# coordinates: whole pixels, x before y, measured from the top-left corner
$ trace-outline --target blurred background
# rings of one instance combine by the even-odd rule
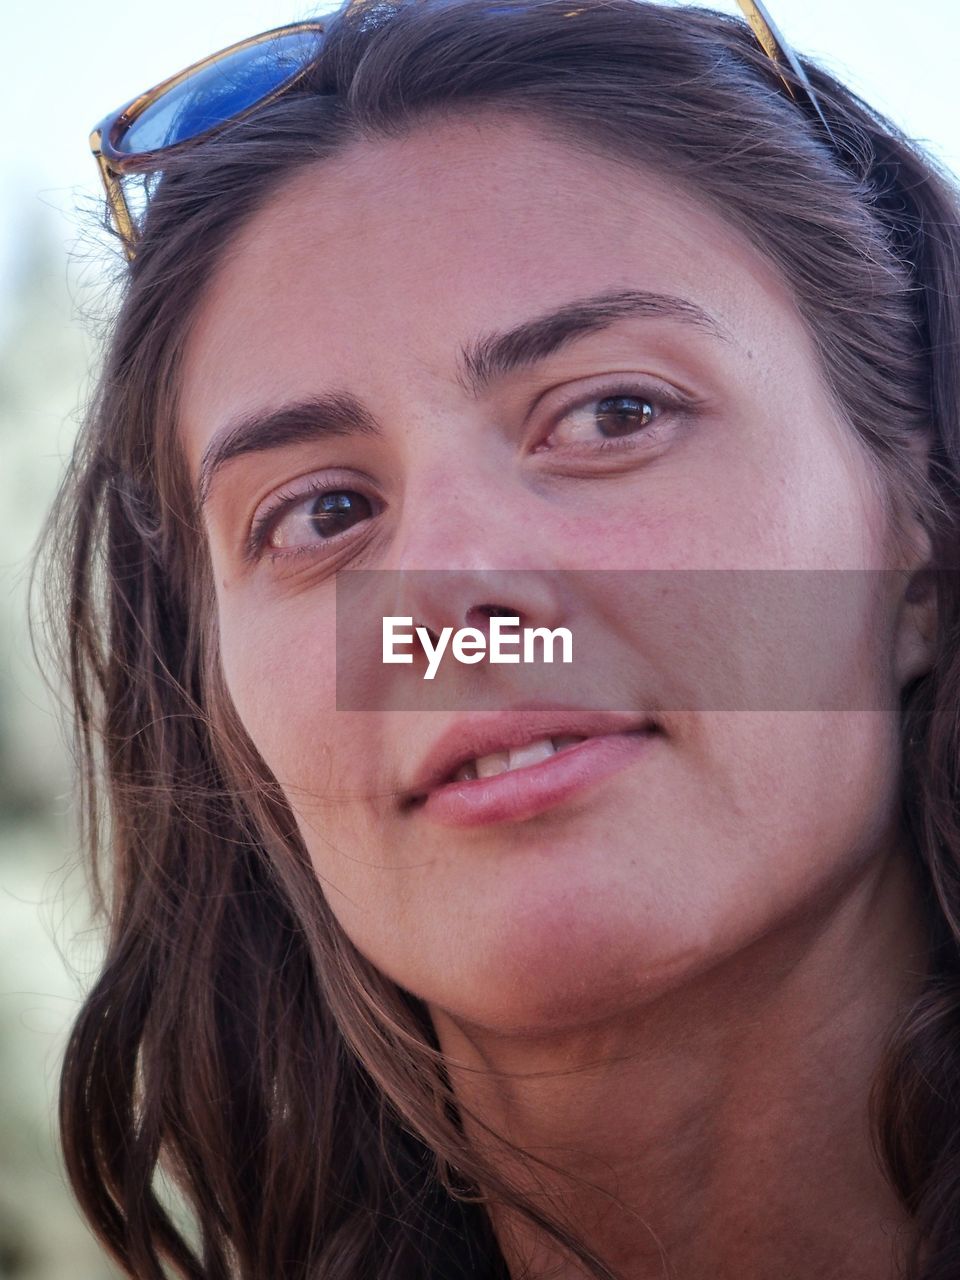
[[[49,0],[40,5],[15,0],[4,9],[5,68],[0,83],[0,402],[0,1280],[103,1280],[116,1275],[86,1231],[66,1190],[54,1135],[57,1076],[65,1033],[98,963],[98,935],[90,926],[83,874],[78,866],[71,764],[55,695],[44,685],[32,654],[25,620],[29,556],[64,465],[90,386],[99,340],[121,264],[98,230],[99,186],[87,146],[89,129],[114,107],[199,57],[255,32],[335,7],[266,0],[167,0],[159,6]],[[960,176],[960,103],[955,68],[960,22],[957,0],[916,0],[900,8],[861,0],[768,0],[777,24],[791,46],[815,56]],[[716,6],[735,12],[734,0],[716,0]]]

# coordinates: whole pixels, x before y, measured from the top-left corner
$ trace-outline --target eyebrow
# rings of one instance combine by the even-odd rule
[[[717,340],[732,341],[716,318],[691,301],[676,296],[641,290],[623,290],[579,298],[504,331],[483,335],[460,350],[457,382],[474,398],[479,398],[495,381],[548,357],[565,345],[592,332],[606,329],[623,319],[636,316],[663,318],[694,326]],[[215,477],[227,462],[246,454],[263,452],[328,436],[380,435],[381,425],[360,400],[346,391],[307,397],[270,412],[249,415],[231,423],[213,437],[202,456],[197,487],[198,510],[207,502]]]
[[[379,425],[362,403],[348,393],[337,393],[308,397],[266,413],[256,413],[239,419],[216,434],[205,449],[200,462],[197,490],[197,508],[201,510],[207,501],[216,475],[229,461],[246,454],[263,452],[328,436],[380,434]]]
[[[676,296],[640,290],[624,290],[604,293],[572,301],[544,315],[522,323],[509,331],[483,336],[462,350],[460,383],[469,394],[478,397],[497,379],[546,357],[567,343],[586,334],[607,328],[625,318],[636,316],[664,318],[690,324],[723,341],[731,341],[730,337],[715,318],[693,302]]]

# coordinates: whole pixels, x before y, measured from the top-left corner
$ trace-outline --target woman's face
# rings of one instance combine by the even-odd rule
[[[895,690],[921,663],[890,575],[857,574],[893,563],[870,459],[832,405],[800,317],[779,277],[738,234],[656,174],[586,154],[518,119],[476,118],[425,125],[400,140],[358,143],[338,158],[303,170],[242,229],[205,296],[187,350],[181,428],[193,484],[225,433],[298,406],[231,448],[209,479],[203,514],[215,578],[222,665],[228,690],[251,739],[285,791],[330,905],[355,945],[391,978],[458,1022],[504,1031],[572,1027],[605,1017],[717,963],[868,874],[892,844],[898,758]],[[455,707],[336,710],[336,578],[357,568],[391,571],[395,610],[434,630],[478,621],[488,603],[589,639],[589,661],[531,710],[516,667],[486,668],[505,713],[525,702],[521,718]],[[423,803],[408,796],[440,738],[453,749],[484,719],[512,734],[532,715],[530,737],[577,736],[579,710],[550,724],[558,702],[584,709],[581,745],[503,778],[451,784]],[[492,360],[492,336],[609,293],[620,302],[556,343],[556,324],[498,349],[514,359]],[[842,620],[798,604],[794,584],[841,583]],[[660,732],[644,741],[589,727],[590,711],[616,712],[615,729],[638,726],[654,707]],[[755,697],[801,669],[801,702]],[[394,676],[414,689],[420,671],[398,666]]]

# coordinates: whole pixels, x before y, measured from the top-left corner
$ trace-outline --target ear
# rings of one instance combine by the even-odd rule
[[[932,564],[932,545],[928,532],[918,520],[915,525],[915,535],[900,578],[895,644],[895,659],[897,679],[901,688],[912,680],[929,672],[933,664],[936,648],[937,616],[937,579]]]

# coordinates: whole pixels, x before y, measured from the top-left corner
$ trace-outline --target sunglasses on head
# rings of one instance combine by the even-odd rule
[[[90,144],[104,187],[111,220],[129,260],[134,259],[139,232],[122,184],[124,177],[160,170],[164,156],[215,135],[224,126],[240,120],[285,93],[300,80],[319,53],[326,22],[307,20],[267,31],[231,45],[195,63],[144,92],[109,115],[91,132]],[[788,66],[831,141],[833,137],[805,71],[782,37],[760,0],[737,0],[740,7],[791,98],[795,98],[795,88],[782,72]],[[355,8],[369,0],[347,0],[343,8]],[[517,7],[514,3],[491,5],[495,11]]]

